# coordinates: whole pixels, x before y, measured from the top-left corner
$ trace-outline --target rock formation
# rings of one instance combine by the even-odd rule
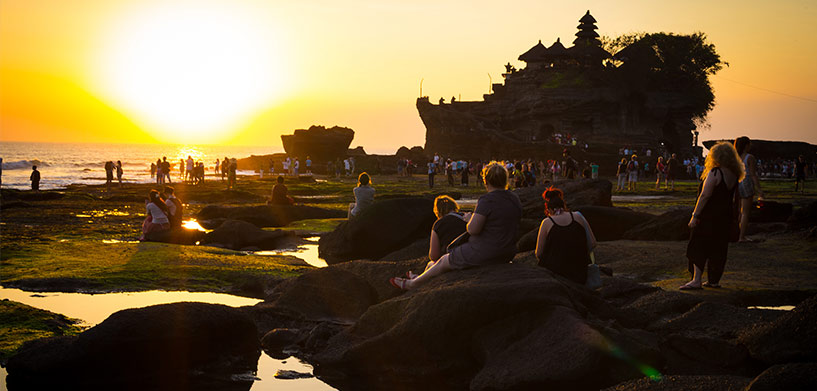
[[[571,135],[581,143],[588,142],[597,155],[576,151],[573,156],[581,159],[603,161],[624,145],[662,147],[671,152],[693,154],[693,132],[696,128],[693,119],[702,118],[711,107],[713,99],[709,85],[700,81],[700,74],[709,75],[720,69],[720,61],[710,44],[701,43],[708,51],[708,62],[695,71],[698,79],[686,87],[672,81],[690,65],[672,64],[656,58],[662,49],[675,50],[684,45],[673,45],[683,40],[700,41],[703,37],[666,34],[645,35],[646,40],[671,43],[652,52],[642,50],[655,46],[650,43],[634,43],[613,55],[602,48],[596,32],[596,21],[588,12],[581,20],[574,45],[567,49],[558,39],[549,49],[540,42],[518,58],[526,63],[526,67],[518,70],[508,63],[503,83],[495,83],[483,101],[461,101],[432,103],[428,97],[417,98],[416,106],[426,129],[425,151],[471,159],[500,158],[553,158],[561,155],[564,141],[554,142],[556,134]],[[654,62],[666,67],[666,74],[651,74]],[[693,67],[699,63],[698,58],[691,60]],[[675,78],[667,77],[674,71]]]
[[[289,156],[299,158],[303,160],[308,156],[315,162],[333,160],[337,158],[345,158],[349,147],[354,136],[354,131],[348,128],[336,126],[328,129],[322,126],[313,126],[308,129],[296,129],[292,135],[282,135],[281,137],[284,149]]]

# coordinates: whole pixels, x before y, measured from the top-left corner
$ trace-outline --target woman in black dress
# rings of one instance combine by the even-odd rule
[[[568,211],[565,204],[562,191],[551,187],[543,193],[547,218],[542,221],[538,235],[535,254],[539,261],[538,266],[546,268],[577,283],[585,285],[587,277],[587,265],[591,263],[590,252],[596,243],[595,237],[588,223],[581,213]]]
[[[689,224],[691,235],[686,254],[689,261],[689,269],[694,279],[678,288],[682,290],[691,290],[700,289],[704,286],[711,287],[718,287],[725,265],[731,232],[736,228],[737,220],[734,213],[734,201],[737,183],[745,177],[743,165],[734,147],[730,143],[721,142],[711,148],[705,162],[705,167],[701,176],[702,181],[699,187],[698,198]],[[708,283],[702,283],[702,274],[705,267],[708,267]]]

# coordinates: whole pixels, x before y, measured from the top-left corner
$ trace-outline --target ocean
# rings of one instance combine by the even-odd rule
[[[2,158],[2,188],[30,189],[30,177],[32,165],[37,165],[41,175],[40,189],[59,189],[71,184],[105,184],[104,162],[121,160],[123,168],[123,183],[152,183],[150,172],[150,163],[166,156],[172,167],[172,181],[179,180],[179,159],[186,159],[189,155],[196,161],[204,161],[208,177],[215,174],[214,167],[216,159],[221,160],[225,157],[240,159],[252,155],[262,155],[283,152],[281,147],[265,146],[226,146],[210,145],[202,146],[188,145],[56,143],[0,142],[0,158]],[[239,171],[238,174],[254,174],[250,171]]]

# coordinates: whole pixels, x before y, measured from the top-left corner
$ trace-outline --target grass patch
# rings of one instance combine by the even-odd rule
[[[310,219],[297,221],[293,222],[286,226],[278,229],[289,230],[309,231],[311,232],[320,233],[331,232],[342,222],[348,220],[344,218],[333,218],[329,219]]]
[[[3,299],[0,303],[0,361],[4,361],[9,357],[24,343],[29,341],[48,337],[79,334],[82,330],[78,325],[79,321],[48,311],[38,309],[16,302]]]

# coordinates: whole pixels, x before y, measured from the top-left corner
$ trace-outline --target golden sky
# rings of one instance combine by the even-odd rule
[[[422,78],[424,96],[479,100],[488,89],[489,77],[499,82],[505,62],[524,66],[515,59],[541,39],[548,46],[558,37],[571,43],[578,20],[588,8],[597,20],[601,35],[615,36],[630,32],[705,32],[729,66],[712,79],[718,106],[709,116],[711,128],[702,133],[703,139],[748,135],[753,138],[799,140],[817,143],[817,4],[813,0],[769,1],[614,1],[557,2],[520,0],[509,2],[424,0],[402,1],[261,1],[1,0],[0,5],[0,137],[1,141],[221,143],[239,145],[268,145],[281,150],[280,134],[315,124],[349,126],[357,132],[352,146],[363,145],[368,152],[393,153],[400,145],[423,145],[425,132],[414,105]]]

